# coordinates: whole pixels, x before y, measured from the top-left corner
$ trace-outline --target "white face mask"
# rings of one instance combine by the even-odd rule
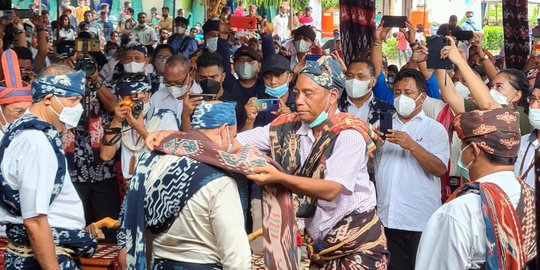
[[[63,108],[59,115],[50,105],[51,110],[57,115],[59,116],[59,120],[63,123],[65,124],[66,129],[70,129],[75,127],[77,126],[84,111],[83,107],[80,103],[76,105],[73,107],[67,107],[63,105],[59,99],[55,96],[54,95],[55,99],[63,106]]]
[[[303,40],[299,40],[301,41],[295,41],[294,44],[296,48],[297,52],[301,53],[305,53],[309,51],[312,44],[311,42],[307,42]]]
[[[124,69],[127,73],[140,73],[144,72],[145,64],[146,63],[142,62],[141,63],[133,61],[133,62],[128,63],[123,65]]]
[[[184,95],[188,92],[190,88],[188,85],[184,85],[183,87],[173,86],[166,87],[166,89],[174,98],[178,98]]]
[[[359,98],[364,96],[368,94],[371,90],[371,88],[369,88],[369,84],[372,80],[361,81],[363,80],[354,79],[350,79],[345,81],[345,88],[348,96],[352,98]]]
[[[529,108],[529,112],[528,116],[530,124],[536,129],[540,129],[540,109],[537,109]]]
[[[469,97],[470,92],[468,88],[468,87],[465,86],[461,81],[457,81],[454,86],[457,92],[464,98],[468,99]]]
[[[416,101],[423,95],[421,94],[419,95],[415,101],[411,98],[403,94],[399,96],[394,100],[394,105],[398,114],[403,117],[407,117],[413,113],[416,108],[417,110]]]
[[[144,102],[143,109],[142,115],[144,116],[147,116],[149,111],[150,111],[151,107],[150,102],[146,102],[145,104]]]
[[[214,38],[207,39],[206,42],[207,47],[210,52],[215,52],[217,49],[218,41],[218,37],[214,37]]]
[[[233,148],[233,144],[230,138],[230,132],[228,126],[227,127],[227,132],[228,146],[226,152],[230,152]],[[221,145],[222,149],[224,148],[222,142]]]
[[[234,51],[235,52],[242,46],[240,45],[234,45],[233,44],[232,49],[234,55]]]
[[[235,71],[238,76],[241,80],[249,80],[255,77],[257,72],[255,65],[256,64],[242,63],[240,64],[235,66]]]
[[[3,111],[1,107],[0,108],[0,114],[2,118],[2,119],[5,123],[4,125],[0,126],[1,131],[5,133],[10,123],[8,122],[3,113]]]
[[[180,34],[184,34],[186,29],[183,27],[178,26],[177,28],[176,26],[176,33]]]
[[[490,93],[491,96],[498,104],[503,105],[508,105],[508,101],[507,97],[502,94],[498,91],[494,89],[491,89],[489,93]]]

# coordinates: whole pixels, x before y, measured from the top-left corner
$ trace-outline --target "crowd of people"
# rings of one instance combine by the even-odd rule
[[[380,24],[374,29],[372,49],[345,64],[339,29],[325,44],[320,44],[320,32],[312,26],[311,8],[307,7],[296,22],[287,6],[281,5],[271,25],[257,13],[257,6],[240,3],[234,11],[225,6],[219,15],[189,29],[195,18],[184,17],[181,9],[173,16],[167,6],[160,13],[135,13],[127,1],[116,23],[110,22],[107,4],[94,11],[82,0],[76,9],[63,3],[61,16],[51,23],[46,10],[28,21],[15,17],[0,24],[2,39],[0,98],[0,222],[5,246],[4,269],[82,269],[80,258],[92,258],[98,242],[117,244],[119,269],[211,269],[252,269],[252,254],[263,255],[270,269],[297,269],[298,260],[308,260],[309,269],[533,269],[535,251],[534,156],[540,142],[540,96],[539,59],[533,51],[523,70],[507,68],[483,48],[481,32],[472,24],[473,38],[460,44],[449,35],[457,27],[455,15],[440,31],[448,40],[439,55],[454,65],[451,70],[427,69],[428,50],[422,34],[409,22],[398,33],[401,51],[412,50],[401,68],[388,64],[381,47],[393,30]],[[256,17],[257,25],[247,29],[231,28],[231,15]],[[99,225],[107,217],[119,221],[105,228]],[[248,238],[262,229],[264,237],[255,240]],[[277,222],[279,227],[268,227],[269,222]]]

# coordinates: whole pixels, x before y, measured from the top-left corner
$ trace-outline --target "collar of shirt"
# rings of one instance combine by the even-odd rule
[[[536,128],[534,131],[530,133],[528,140],[528,141],[533,143],[532,144],[536,150],[537,149],[540,144],[537,138],[538,132],[538,131]]]
[[[420,121],[427,117],[423,111],[424,110],[422,110],[415,116],[411,119],[405,123],[403,123],[399,117],[398,112],[394,113],[393,118],[397,120],[402,124],[405,125],[416,120],[418,117],[419,121]]]
[[[309,127],[307,123],[303,122],[302,121],[301,127],[297,130],[296,135],[303,136],[308,136],[308,137],[313,143],[315,140],[312,128],[309,128]],[[336,109],[336,113],[338,113],[341,111],[337,110]]]
[[[485,176],[477,180],[477,182],[483,183],[488,182],[494,183],[500,185],[499,183],[509,181],[515,181],[516,177],[513,171],[500,171]]]
[[[349,96],[347,96],[347,100],[348,106],[353,106],[355,109],[359,109],[365,106],[369,106],[373,100],[374,98],[374,94],[372,93],[369,99],[365,102],[359,107],[358,107],[351,101]]]

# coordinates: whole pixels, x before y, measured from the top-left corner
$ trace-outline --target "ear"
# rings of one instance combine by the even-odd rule
[[[222,74],[220,83],[223,83],[224,79],[225,81],[226,74],[224,71]]]
[[[522,95],[522,91],[517,91],[517,93],[513,99],[512,102],[517,102],[521,99]]]
[[[45,105],[47,106],[51,105],[53,96],[55,95],[51,94],[47,94],[43,99]]]

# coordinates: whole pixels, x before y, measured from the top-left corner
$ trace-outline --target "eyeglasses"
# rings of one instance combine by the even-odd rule
[[[163,56],[159,55],[161,56],[156,56],[156,60],[163,61],[165,61],[169,59],[170,58],[172,57],[170,56]]]
[[[191,72],[188,72],[186,76],[182,81],[183,82],[176,81],[178,82],[170,82],[165,79],[164,80],[163,82],[166,87],[176,86],[181,87],[183,87],[186,83],[187,80]]]

